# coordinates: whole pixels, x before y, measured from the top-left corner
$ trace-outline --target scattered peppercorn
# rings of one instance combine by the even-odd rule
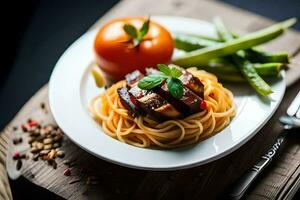
[[[45,109],[45,103],[43,101],[40,105],[41,108],[44,109]]]
[[[22,143],[23,140],[22,137],[17,137],[13,139],[13,144],[16,145]]]
[[[16,165],[16,169],[19,171],[21,169],[22,165],[22,160],[18,159]]]
[[[66,168],[63,173],[65,176],[71,176],[71,172],[69,168]]]

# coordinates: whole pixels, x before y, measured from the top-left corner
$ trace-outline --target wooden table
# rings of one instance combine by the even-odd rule
[[[257,135],[239,149],[227,156],[211,163],[190,169],[165,172],[159,172],[136,170],[119,166],[100,160],[78,148],[66,138],[62,148],[66,150],[68,159],[77,159],[76,165],[72,169],[73,177],[66,178],[62,174],[65,167],[60,160],[55,171],[45,163],[28,160],[22,170],[23,175],[31,181],[65,198],[72,199],[213,199],[221,196],[228,187],[260,158],[268,149],[282,130],[277,118],[284,113],[290,101],[300,87],[300,82],[294,83],[299,73],[295,68],[289,71],[288,80],[289,87],[282,104],[270,121]],[[215,1],[179,0],[160,0],[158,4],[147,0],[124,0],[119,3],[98,21],[92,28],[100,27],[104,23],[113,18],[130,15],[173,15],[191,17],[210,21],[216,14],[222,17],[231,29],[239,33],[251,32],[271,24],[272,21],[239,9]],[[273,199],[282,194],[283,184],[289,183],[291,174],[298,168],[298,160],[286,158],[286,162],[277,162],[282,171],[275,167],[269,169],[269,173],[264,174],[266,178],[260,182],[260,187],[255,187],[247,197],[251,199]],[[11,127],[22,124],[29,117],[41,120],[45,122],[54,123],[50,112],[46,113],[40,110],[40,102],[48,103],[48,89],[46,85],[28,102],[4,131],[5,137],[2,137],[2,145],[6,148],[10,147],[8,154],[12,152],[9,143],[8,137],[13,134],[23,134],[19,132],[13,132]],[[266,48],[273,50],[286,50],[294,56],[294,63],[300,62],[299,50],[300,46],[300,35],[290,30],[286,35],[275,41],[268,44]],[[90,166],[100,178],[100,184],[90,187],[86,186],[84,181],[71,185],[67,183],[75,176],[79,175],[80,166]],[[294,156],[300,155],[300,151],[296,149],[286,149],[287,154],[293,151]],[[276,179],[273,175],[271,180],[267,179],[269,175],[277,173]]]

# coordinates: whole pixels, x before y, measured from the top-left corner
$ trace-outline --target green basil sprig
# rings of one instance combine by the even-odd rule
[[[165,81],[167,82],[167,86],[169,91],[171,95],[177,99],[181,99],[183,95],[183,85],[180,79],[178,79],[182,74],[182,72],[178,69],[174,67],[169,67],[166,65],[162,64],[158,64],[157,66],[160,72],[160,73],[148,75],[141,79],[138,83],[138,87],[145,90],[150,90],[160,85]]]
[[[123,27],[124,31],[130,36],[133,42],[134,47],[138,46],[140,44],[144,37],[147,33],[149,29],[150,19],[149,17],[143,24],[142,26],[138,31],[133,25],[129,24],[125,24]]]

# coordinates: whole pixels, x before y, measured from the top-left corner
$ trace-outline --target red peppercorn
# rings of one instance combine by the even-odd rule
[[[33,127],[39,125],[38,122],[37,122],[33,120],[29,120],[28,123],[30,127]]]
[[[71,172],[69,168],[68,168],[64,170],[63,174],[66,176],[70,176],[71,174]]]
[[[22,123],[21,127],[24,132],[27,132],[28,130],[27,126],[23,124]]]
[[[15,152],[13,155],[13,159],[16,160],[20,158],[20,153],[19,152]]]
[[[203,99],[200,103],[200,108],[204,110],[206,110],[207,109],[207,105],[205,101]]]

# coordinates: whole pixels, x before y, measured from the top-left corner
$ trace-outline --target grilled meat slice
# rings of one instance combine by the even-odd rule
[[[179,78],[182,82],[184,86],[188,88],[192,91],[197,95],[203,99],[204,99],[204,86],[200,80],[196,77],[195,78],[192,74],[185,70],[182,70],[183,73]]]
[[[152,92],[149,92],[144,96],[138,99],[137,100],[141,108],[146,111],[149,115],[149,116],[158,121],[162,121],[170,119],[174,119],[177,118],[182,117],[181,113],[176,110],[172,105],[167,102],[167,101],[157,94]]]
[[[178,110],[186,116],[191,114],[194,113],[199,112],[202,110],[200,106],[201,102],[202,102],[202,98],[197,95],[191,91],[191,90],[184,86],[183,89],[183,95],[181,99],[177,99],[171,95],[168,89],[167,84],[168,83],[164,83],[160,86],[153,89],[155,90],[152,90],[161,96],[162,96],[172,105]]]
[[[127,87],[121,87],[123,88],[118,88],[117,91],[121,101],[122,105],[128,110],[131,115],[132,116],[134,117],[139,114],[143,114],[142,110],[140,109],[138,104],[134,96],[129,93]]]
[[[143,78],[145,76],[138,70],[137,70],[133,71],[133,72],[126,75],[125,77],[128,87],[131,88],[135,86],[139,80]]]
[[[133,87],[129,89],[129,93],[133,95],[136,99],[142,98],[143,96],[147,95],[147,93],[151,92],[146,90],[141,89],[136,85],[134,86]]]

